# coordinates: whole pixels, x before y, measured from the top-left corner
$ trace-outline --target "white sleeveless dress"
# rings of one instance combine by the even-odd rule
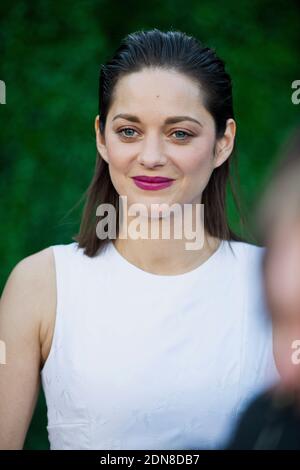
[[[128,449],[132,450],[213,449],[222,447],[228,440],[240,414],[251,398],[277,380],[278,376],[272,353],[272,330],[266,308],[261,279],[261,260],[264,248],[242,242],[231,242],[233,254],[227,241],[223,241],[215,253],[196,269],[180,275],[159,275],[146,272],[126,260],[111,242],[103,252],[92,258],[86,256],[76,242],[53,246],[56,272],[57,304],[54,334],[49,356],[40,374],[48,411],[48,432],[51,449]]]

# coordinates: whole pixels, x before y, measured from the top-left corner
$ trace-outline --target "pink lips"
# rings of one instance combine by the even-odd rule
[[[162,189],[168,187],[172,184],[174,180],[169,178],[161,177],[136,176],[138,177],[133,177],[133,179],[135,183],[139,188],[147,190],[157,190]]]

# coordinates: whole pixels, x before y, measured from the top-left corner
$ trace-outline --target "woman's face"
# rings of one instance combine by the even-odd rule
[[[215,138],[215,126],[213,118],[203,105],[203,98],[196,83],[183,74],[169,70],[147,68],[123,77],[118,82],[115,89],[115,95],[107,116],[104,136],[100,134],[98,115],[95,121],[98,151],[108,164],[112,182],[119,195],[127,196],[127,204],[144,203],[150,211],[150,205],[164,203],[171,205],[177,202],[181,205],[194,202],[201,203],[201,195],[207,184],[213,170],[227,159],[232,151],[235,133],[235,123],[232,119],[228,120],[225,135],[217,143],[216,152],[214,156]],[[139,175],[167,177],[174,180],[170,186],[157,190],[145,190],[137,186],[132,178]]]

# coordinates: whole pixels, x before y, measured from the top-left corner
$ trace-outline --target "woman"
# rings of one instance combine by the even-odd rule
[[[73,243],[51,246],[20,261],[9,277],[1,300],[1,337],[6,341],[8,359],[1,378],[1,447],[21,448],[36,400],[40,373],[48,407],[48,430],[51,449],[178,449],[217,448],[227,439],[241,411],[250,397],[268,385],[277,377],[272,352],[272,331],[266,314],[260,275],[260,261],[264,249],[240,240],[228,227],[225,210],[225,193],[236,130],[233,110],[231,80],[222,62],[213,50],[203,46],[194,38],[177,31],[162,32],[155,30],[132,33],[125,38],[112,59],[101,68],[99,94],[99,114],[95,119],[97,154],[95,173],[89,189],[80,230]],[[167,221],[172,229],[183,228],[184,234],[160,236]],[[137,206],[142,211],[137,225],[135,218]],[[108,211],[113,207],[116,211],[105,218],[104,209]],[[189,242],[196,235],[196,246]],[[175,206],[174,212],[164,210]]]
[[[253,401],[243,415],[235,433],[229,445],[231,449],[253,449],[300,450],[300,189],[300,128],[298,128],[288,142],[285,143],[273,179],[264,196],[259,213],[259,223],[261,234],[267,247],[264,259],[264,281],[269,309],[274,327],[274,354],[278,370],[280,374],[280,380],[274,387],[262,394]]]

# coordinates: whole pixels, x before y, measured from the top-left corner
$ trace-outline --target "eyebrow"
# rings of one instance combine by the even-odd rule
[[[171,124],[184,121],[190,121],[195,122],[201,126],[202,127],[203,127],[201,123],[197,120],[189,116],[173,116],[165,119],[164,124]],[[118,118],[122,118],[130,121],[133,122],[141,123],[140,119],[136,116],[128,114],[120,113],[122,114],[118,114],[111,120],[113,121]]]

